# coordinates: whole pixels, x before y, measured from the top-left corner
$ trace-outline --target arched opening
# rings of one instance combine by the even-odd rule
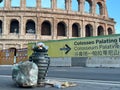
[[[22,0],[11,0],[11,7],[20,7],[20,1]]]
[[[53,0],[41,0],[41,7],[44,8],[51,8],[51,1]]]
[[[28,20],[26,24],[26,33],[33,34],[35,34],[35,22],[32,20]]]
[[[2,34],[2,21],[0,19],[0,34]]]
[[[4,0],[0,0],[0,8],[3,8],[4,6],[5,1]]]
[[[86,35],[84,36],[88,37],[93,36],[93,28],[91,24],[87,24],[85,27],[85,28]]]
[[[19,24],[18,20],[14,20],[16,19],[12,20],[11,19],[10,28],[10,33],[19,33]]]
[[[97,30],[97,34],[98,36],[103,35],[104,35],[104,30],[102,26],[99,26]]]
[[[92,13],[92,4],[91,0],[85,0],[85,8],[84,6],[85,13]]]
[[[103,14],[103,7],[101,3],[99,1],[96,5],[96,14],[101,15]]]
[[[51,23],[50,25],[49,21],[44,21],[42,24],[41,31],[41,35],[51,35]]]
[[[80,36],[79,33],[80,33],[79,28],[79,24],[75,23],[72,25],[72,37],[79,37]]]
[[[26,0],[26,7],[30,8],[28,7],[33,8],[37,7],[36,6],[36,0],[33,0],[29,1],[31,0]]]
[[[111,28],[108,28],[108,35],[109,35],[113,34],[113,32]]]
[[[9,52],[13,52],[14,56],[14,64],[18,61],[16,60],[17,58],[16,59],[17,54],[17,49],[13,47],[8,49],[11,51]]]
[[[72,0],[72,11],[79,11],[79,7],[78,4],[79,6],[79,1],[77,0]]]
[[[64,22],[59,22],[57,25],[57,36],[66,36],[66,27]]]
[[[66,0],[57,0],[57,8],[63,10],[67,9],[66,8],[66,2],[65,4]]]
[[[13,47],[9,48],[10,51],[11,49],[14,53],[14,55],[15,57],[17,53],[17,49]]]

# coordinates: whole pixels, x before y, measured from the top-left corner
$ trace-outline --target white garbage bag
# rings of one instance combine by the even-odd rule
[[[15,82],[17,85],[25,87],[28,86],[36,86],[37,85],[38,75],[38,68],[36,64],[32,62],[28,61],[24,61],[26,62],[21,62],[17,64],[14,65],[12,69],[12,78]]]

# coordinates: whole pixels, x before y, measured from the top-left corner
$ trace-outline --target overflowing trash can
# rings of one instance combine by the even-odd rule
[[[47,53],[48,51],[48,47],[43,44],[45,43],[38,43],[33,47],[33,51],[32,55],[29,58],[29,60],[22,62],[24,61],[14,64],[12,68],[12,78],[17,86],[22,87],[32,87],[41,86],[48,87],[46,86],[50,87],[61,88],[65,88],[73,86],[76,86],[76,84],[71,82],[63,81],[59,81],[51,79],[45,80],[45,78],[47,74],[50,63],[50,58]]]
[[[44,43],[40,42],[41,43],[37,43],[33,48],[33,52],[31,56],[29,57],[29,61],[31,61],[35,63],[38,67],[38,79],[37,84],[41,86],[44,86],[45,77],[46,77],[50,63],[50,58],[47,53],[48,52],[48,48],[47,45],[46,47]]]

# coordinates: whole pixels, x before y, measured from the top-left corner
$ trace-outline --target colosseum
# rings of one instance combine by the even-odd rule
[[[17,48],[26,48],[28,43],[31,42],[37,42],[41,40],[51,40],[66,39],[78,37],[87,37],[103,35],[115,34],[115,22],[113,18],[109,18],[107,10],[106,1],[107,0],[17,0],[0,0],[0,49]],[[44,1],[48,1],[48,5],[44,4]],[[32,5],[28,5],[30,1],[32,2]],[[16,2],[18,4],[13,4]],[[76,8],[74,10],[74,7],[78,7]],[[63,1],[64,3],[61,2]]]

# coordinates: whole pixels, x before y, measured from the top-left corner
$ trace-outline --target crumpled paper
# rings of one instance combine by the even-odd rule
[[[26,62],[21,62],[14,65],[13,64],[12,73],[12,78],[15,82],[16,84],[23,87],[32,86],[36,86],[37,85],[38,75],[38,68],[36,64],[32,62],[28,61],[24,61]]]

